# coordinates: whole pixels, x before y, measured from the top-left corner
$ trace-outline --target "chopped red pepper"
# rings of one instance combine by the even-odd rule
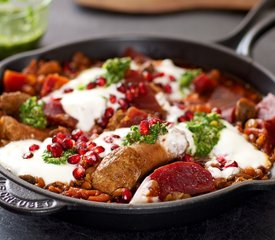
[[[25,83],[26,83],[27,79],[27,75],[17,72],[9,70],[6,70],[4,74],[4,79],[3,77],[4,85],[4,90],[5,92],[9,92],[20,91]]]
[[[43,84],[40,94],[42,97],[45,96],[51,92],[58,89],[69,81],[68,78],[60,76],[57,74],[52,74],[47,76]]]

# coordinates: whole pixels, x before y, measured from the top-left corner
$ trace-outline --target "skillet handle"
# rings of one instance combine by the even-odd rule
[[[242,39],[253,25],[256,24],[267,11],[268,10],[274,7],[275,7],[275,1],[273,0],[261,0],[259,4],[258,4],[250,10],[246,16],[236,28],[224,38],[215,41],[215,42],[221,45],[231,48],[235,50],[239,44]]]
[[[252,28],[244,37],[239,44],[236,51],[239,54],[244,56],[251,57],[252,55],[252,51],[253,47],[257,40],[269,30],[274,27],[275,27],[275,12],[274,12],[271,14],[266,18],[261,21]]]
[[[65,204],[52,199],[45,199],[45,197],[32,192],[12,183],[1,175],[0,176],[0,206],[10,211],[27,215],[46,215],[54,213],[59,211],[66,206]]]

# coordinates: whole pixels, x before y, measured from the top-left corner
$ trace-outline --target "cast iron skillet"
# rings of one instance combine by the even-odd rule
[[[132,230],[141,229],[148,229],[180,225],[207,217],[218,211],[225,209],[227,204],[236,200],[240,197],[246,197],[249,192],[259,190],[270,190],[275,189],[275,178],[265,181],[248,181],[210,193],[184,200],[144,205],[114,204],[99,203],[70,198],[47,191],[34,186],[20,179],[0,166],[0,172],[4,177],[0,177],[0,205],[9,210],[18,213],[34,215],[43,215],[55,213],[85,224],[107,228]],[[233,47],[239,46],[237,51],[247,57],[241,56],[229,49],[216,44],[208,44],[180,39],[172,39],[159,37],[134,35],[115,36],[86,40],[55,47],[29,52],[12,57],[0,63],[0,78],[5,69],[20,70],[29,63],[32,58],[55,59],[62,61],[70,58],[74,52],[81,51],[93,58],[104,59],[120,55],[126,47],[131,47],[153,58],[163,58],[182,59],[186,62],[209,68],[217,68],[222,71],[230,73],[248,82],[264,94],[270,92],[275,93],[275,77],[264,68],[253,61],[250,57],[250,49],[256,39],[272,26],[275,22],[275,14],[256,25],[245,36],[238,45],[239,40],[247,30],[257,19],[262,11],[271,5],[274,1],[266,0],[253,10],[233,35],[224,40],[220,40],[219,43]]]

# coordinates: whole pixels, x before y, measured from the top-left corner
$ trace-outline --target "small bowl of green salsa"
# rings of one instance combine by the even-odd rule
[[[0,0],[0,59],[10,56],[16,53],[24,51],[35,48],[40,40],[44,34],[46,30],[48,22],[48,10],[51,0]]]

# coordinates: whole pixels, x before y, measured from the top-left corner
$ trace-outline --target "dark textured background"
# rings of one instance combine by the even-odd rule
[[[72,224],[50,216],[36,218],[23,216],[12,213],[0,208],[0,240],[28,240],[32,239],[51,240],[114,239],[180,239],[191,240],[202,239],[206,240],[239,239],[275,239],[275,192],[264,192],[250,197],[245,201],[213,218],[178,228],[146,232],[124,232],[104,231]],[[241,12],[193,11],[166,15],[152,16],[132,16],[88,10],[75,6],[71,0],[55,0],[51,8],[48,31],[41,44],[45,46],[96,36],[129,32],[137,32],[179,37],[204,41],[213,41],[224,36],[234,28],[246,14]],[[275,74],[275,29],[258,42],[254,54],[254,58],[265,66]]]

